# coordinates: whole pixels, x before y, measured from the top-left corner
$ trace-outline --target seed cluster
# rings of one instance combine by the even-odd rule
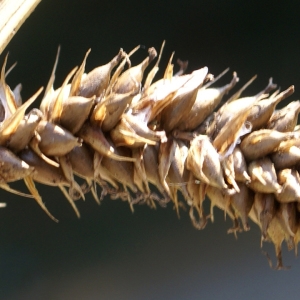
[[[283,268],[281,249],[282,242],[286,241],[289,249],[296,248],[300,238],[300,178],[299,174],[300,150],[299,128],[297,124],[300,101],[294,101],[282,109],[275,110],[277,104],[295,91],[293,85],[281,93],[271,79],[266,89],[251,97],[241,97],[242,92],[253,81],[254,77],[227,100],[223,99],[239,80],[235,72],[230,83],[222,87],[211,87],[227,70],[215,79],[206,67],[184,75],[188,63],[179,61],[180,71],[173,76],[172,54],[162,79],[152,83],[157,72],[162,50],[154,66],[143,80],[144,71],[157,55],[155,48],[148,49],[149,55],[139,64],[131,68],[130,57],[138,48],[127,54],[122,50],[107,64],[96,68],[86,74],[85,67],[88,51],[81,65],[70,72],[60,88],[54,90],[53,86],[58,56],[39,108],[25,112],[43,90],[41,89],[31,98],[22,104],[19,85],[12,91],[6,82],[6,58],[3,65],[0,78],[0,165],[0,187],[10,192],[35,199],[42,208],[53,220],[57,221],[46,208],[35,186],[35,181],[47,185],[59,187],[79,217],[75,201],[91,191],[98,204],[107,193],[113,199],[119,198],[128,202],[132,210],[134,205],[144,203],[154,208],[157,204],[164,206],[171,201],[179,214],[180,206],[188,207],[192,223],[198,229],[204,229],[208,219],[214,221],[213,208],[217,206],[234,221],[228,232],[249,231],[248,216],[261,228],[261,241],[271,241],[275,246],[278,269]],[[10,187],[8,183],[23,179],[31,194],[25,194]],[[209,215],[204,211],[203,204],[206,194],[210,200],[211,206]],[[83,179],[85,183],[80,185],[75,179],[75,175]],[[178,190],[183,196],[185,203],[178,201]],[[157,188],[157,193],[150,190],[149,183]],[[102,188],[101,197],[97,193],[96,185]],[[128,69],[123,71],[127,63]]]

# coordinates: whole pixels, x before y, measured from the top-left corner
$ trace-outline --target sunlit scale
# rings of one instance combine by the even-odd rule
[[[300,109],[300,101],[294,101],[280,110],[275,110],[278,103],[294,93],[294,85],[279,93],[271,79],[263,90],[254,95],[241,97],[242,93],[254,80],[256,75],[231,95],[227,96],[239,82],[236,71],[228,84],[215,87],[216,81],[226,73],[228,69],[215,78],[208,71],[207,66],[184,75],[188,63],[179,60],[179,72],[173,75],[172,54],[161,79],[154,81],[162,54],[164,42],[152,70],[147,70],[155,60],[158,52],[153,48],[148,49],[148,56],[137,65],[131,66],[130,57],[137,51],[138,47],[127,53],[122,49],[106,64],[85,74],[85,65],[90,49],[86,54],[81,65],[72,70],[59,88],[53,89],[59,51],[39,109],[28,111],[29,107],[41,93],[42,88],[32,97],[22,104],[19,85],[13,91],[6,82],[6,57],[1,71],[0,88],[0,188],[21,196],[34,198],[41,207],[53,220],[57,221],[47,209],[35,186],[34,181],[44,184],[59,187],[79,218],[80,213],[74,200],[84,199],[86,193],[91,192],[97,203],[101,203],[105,195],[128,202],[132,212],[135,204],[145,204],[151,207],[173,205],[178,215],[188,209],[192,223],[196,229],[204,229],[209,220],[214,221],[213,207],[217,206],[234,222],[228,233],[235,233],[250,230],[249,218],[261,228],[261,242],[268,241],[274,243],[277,257],[277,269],[285,268],[282,262],[281,245],[285,241],[290,249],[294,248],[296,253],[300,235],[300,178],[299,171],[300,153],[299,130],[297,120]],[[23,193],[10,187],[9,183],[23,179],[30,193]],[[211,212],[206,212],[202,205],[206,198],[211,200]],[[87,182],[81,185],[76,182],[77,176]],[[101,196],[97,192],[97,186],[101,186]],[[156,187],[157,192],[152,192],[151,185]]]

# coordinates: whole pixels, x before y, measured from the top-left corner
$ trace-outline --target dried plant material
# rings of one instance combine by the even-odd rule
[[[101,127],[104,132],[112,130],[117,124],[121,118],[121,117],[130,104],[132,100],[136,93],[130,92],[126,94],[110,94],[105,100],[98,103],[95,108],[92,114],[90,119],[93,124],[97,124],[101,126]]]
[[[189,181],[189,172],[185,166],[186,160],[188,153],[188,147],[181,141],[175,140],[175,149],[174,156],[171,163],[168,173],[167,178],[168,186],[172,185],[173,194],[173,198],[175,206],[178,215],[179,217],[179,206],[177,196],[177,190],[180,190],[185,199],[187,203],[191,203],[192,201],[191,197],[188,191],[186,183]]]
[[[265,129],[261,129],[253,132],[246,137],[242,142],[240,146],[243,153],[246,159],[250,161],[263,157],[274,151],[278,147],[281,142],[293,137],[295,135],[292,133],[282,133],[278,131],[274,130]]]
[[[168,174],[170,167],[175,155],[176,147],[176,143],[174,139],[167,139],[169,140],[165,143],[160,143],[158,155],[158,169],[160,181],[161,185],[162,185],[172,200],[172,193],[171,193],[169,185],[167,183],[166,178]]]
[[[278,182],[282,187],[282,189],[280,193],[275,194],[277,200],[282,203],[287,203],[296,201],[300,201],[300,178],[299,174],[296,170],[286,169],[285,169],[278,172]]]
[[[270,155],[272,162],[273,162],[276,169],[279,170],[287,168],[290,168],[296,165],[300,162],[300,148],[297,148],[299,147],[293,145],[292,140],[285,142],[281,142],[279,146],[276,150],[275,152]]]
[[[22,105],[14,110],[12,110],[10,114],[6,117],[0,125],[0,145],[2,145],[6,143],[16,131],[19,125],[23,119],[26,111],[29,107],[36,99],[41,92],[42,92],[42,88],[41,88],[27,101]]]
[[[252,180],[251,179],[247,172],[247,168],[246,161],[242,152],[239,146],[236,146],[232,154],[234,170],[235,178],[236,181],[240,181],[243,182],[248,183]]]
[[[35,168],[33,167],[22,160],[9,150],[3,147],[0,147],[0,160],[1,164],[0,173],[0,181],[5,183],[12,182],[22,179],[34,173]]]
[[[113,87],[112,92],[115,93],[122,94],[138,92],[140,91],[142,78],[143,78],[143,74],[146,68],[153,59],[157,56],[157,51],[153,48],[149,48],[148,51],[149,55],[143,62],[136,66],[130,68],[123,73],[117,80]]]
[[[274,194],[267,194],[256,192],[254,196],[254,201],[253,205],[249,214],[249,217],[257,224],[258,224],[261,229],[262,235],[262,241],[266,240],[267,238],[267,232],[269,225],[271,221],[274,217],[276,212],[275,205],[275,201]]]
[[[213,209],[215,205],[216,206],[222,210],[224,210],[225,216],[225,218],[227,214],[233,221],[233,226],[230,230],[230,232],[236,232],[241,230],[238,220],[232,207],[227,205],[229,204],[229,200],[228,196],[224,194],[221,190],[215,187],[209,185],[206,190],[207,195],[211,202],[210,211],[210,218],[213,223],[214,221]]]
[[[242,222],[244,231],[249,231],[250,229],[248,222],[248,216],[253,204],[254,200],[254,196],[252,191],[243,183],[238,183],[239,188],[239,192],[236,193],[230,196],[230,203],[236,213],[237,216],[239,216]]]
[[[213,207],[218,206],[233,222],[233,226],[227,232],[236,234],[250,229],[249,218],[261,228],[261,241],[269,241],[274,244],[277,258],[277,269],[283,268],[281,245],[285,240],[289,249],[296,247],[300,239],[299,213],[300,209],[300,185],[299,170],[300,154],[299,129],[296,124],[300,106],[297,100],[283,109],[275,111],[277,104],[294,92],[293,86],[282,92],[276,91],[269,96],[269,92],[276,88],[271,79],[266,87],[254,96],[240,98],[242,93],[256,77],[255,76],[227,99],[223,100],[239,80],[235,71],[230,83],[216,89],[210,86],[228,70],[214,80],[206,67],[184,75],[188,63],[178,60],[180,71],[173,75],[172,54],[164,72],[163,78],[153,82],[162,55],[163,43],[158,59],[145,79],[144,71],[157,54],[154,48],[149,48],[149,55],[139,64],[132,67],[129,58],[139,47],[126,54],[122,49],[110,62],[85,74],[85,66],[90,49],[86,54],[79,68],[74,68],[57,89],[53,87],[59,52],[56,59],[40,108],[27,111],[42,89],[26,102],[21,104],[20,86],[12,90],[6,82],[6,57],[1,71],[0,84],[0,188],[21,196],[34,198],[38,204],[52,220],[57,221],[46,208],[35,185],[35,181],[45,185],[58,187],[65,196],[78,217],[80,216],[75,200],[86,197],[86,193],[91,192],[98,205],[107,194],[112,199],[120,199],[127,202],[133,212],[135,204],[145,204],[154,209],[158,204],[164,208],[171,200],[179,217],[180,207],[188,210],[192,223],[196,229],[203,229],[209,220],[214,221]],[[8,183],[23,179],[31,195],[25,194],[10,187]],[[210,214],[206,214],[203,204],[207,195],[210,201]],[[76,176],[85,182],[79,186]],[[158,189],[154,194],[151,184]],[[128,69],[123,71],[127,63]]]
[[[78,133],[79,136],[96,151],[105,156],[114,158],[115,160],[122,161],[134,161],[136,160],[130,157],[123,157],[117,154],[115,149],[107,140],[100,128],[96,128],[92,126],[89,124],[84,124],[80,131]]]
[[[267,125],[272,115],[277,104],[292,94],[293,94],[294,90],[294,86],[289,87],[286,91],[284,91],[279,94],[276,92],[272,95],[269,98],[260,100],[258,103],[253,106],[251,110],[247,119],[252,125],[253,126],[253,130],[257,130]],[[276,88],[276,85],[272,85],[272,80],[270,80],[270,85],[272,88]]]
[[[206,67],[199,70],[195,71],[190,75],[183,75],[189,78],[187,82],[183,86],[179,88],[173,99],[172,99],[168,105],[162,112],[161,118],[163,122],[162,126],[166,132],[168,132],[176,128],[180,125],[181,120],[186,118],[195,102],[199,88],[203,83],[207,75],[208,68]]]
[[[32,175],[32,179],[43,184],[53,186],[58,186],[62,191],[69,202],[73,208],[77,216],[80,217],[80,213],[75,205],[73,200],[65,190],[63,186],[69,186],[69,184],[63,173],[61,169],[48,164],[32,151],[30,149],[26,149],[19,154],[22,159],[34,168],[35,172]]]
[[[110,80],[110,75],[112,70],[126,55],[122,49],[120,49],[119,53],[107,64],[96,68],[91,71],[87,74],[81,79],[78,91],[76,94],[83,97],[87,98],[94,97],[94,96],[99,97],[108,87]],[[86,57],[85,56],[84,63],[85,64]]]
[[[223,130],[225,125],[230,122],[234,122],[239,125],[239,129],[247,119],[252,107],[260,100],[265,98],[266,96],[263,91],[258,94],[254,96],[250,97],[241,98],[235,99],[230,99],[220,108],[216,114],[215,120],[211,125],[209,131],[214,141],[218,135],[221,136],[220,131]]]
[[[206,136],[197,136],[191,143],[187,159],[187,168],[192,171],[195,176],[198,180],[203,181],[208,184],[216,187],[222,189],[227,189],[228,187],[224,179],[218,154],[216,150],[210,142]]]
[[[268,236],[268,240],[269,240],[274,244],[276,257],[277,259],[277,264],[275,268],[277,270],[284,270],[289,268],[283,265],[282,254],[282,243],[285,239],[285,235],[283,230],[277,218],[273,218],[270,223],[267,232]],[[269,261],[270,266],[272,269],[272,263],[273,262]]]
[[[236,73],[234,72],[232,81],[228,84],[222,87],[218,88],[207,88],[207,85],[203,87],[198,89],[196,99],[189,113],[188,117],[183,120],[178,127],[181,130],[193,130],[199,126],[215,109],[219,105],[223,98],[236,84],[239,80]]]
[[[203,206],[202,206],[205,199],[206,190],[207,188],[207,184],[199,182],[194,175],[190,172],[189,174],[189,178],[187,184],[187,190],[192,200],[192,203],[187,202],[191,206],[190,211],[190,217],[195,228],[200,229],[204,229],[207,223],[207,221],[208,217],[212,218],[212,222],[213,220],[213,215],[206,216],[203,210]],[[199,220],[197,221],[194,215],[194,209],[198,212]]]
[[[29,114],[24,117],[19,124],[16,130],[12,135],[9,140],[7,144],[7,147],[13,151],[15,153],[17,153],[24,149],[29,143],[35,134],[35,131],[40,121],[42,120],[43,116],[40,110],[36,109],[32,109]]]
[[[281,110],[274,112],[269,121],[267,125],[267,128],[276,130],[282,132],[286,132],[293,131],[296,125],[297,125],[298,115],[300,111],[300,101],[293,101]]]
[[[95,96],[88,98],[78,96],[74,96],[66,99],[62,104],[62,111],[60,117],[59,124],[68,130],[73,134],[77,133],[83,125],[88,118],[90,114],[91,110],[94,105],[95,101]]]
[[[253,161],[249,164],[249,174],[252,181],[248,184],[250,188],[257,192],[264,193],[281,193],[282,188],[277,181],[277,177],[274,166],[269,158],[265,158]]]
[[[81,143],[79,139],[75,137],[68,131],[60,126],[54,124],[46,121],[41,121],[37,126],[36,130],[42,140],[39,143],[39,148],[44,155],[49,156],[63,156],[70,152],[73,148],[80,145]]]
[[[16,33],[23,23],[27,18],[34,10],[41,0],[31,0],[27,1],[21,0],[17,0],[13,2],[6,0],[1,2],[1,11],[0,34],[0,54],[2,52]]]

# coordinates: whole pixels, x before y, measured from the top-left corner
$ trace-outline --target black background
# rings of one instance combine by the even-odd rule
[[[284,263],[293,267],[290,271],[275,272],[269,268],[266,258],[261,254],[259,229],[252,223],[250,232],[239,235],[238,240],[225,233],[231,224],[224,221],[223,213],[216,210],[215,224],[209,223],[206,229],[199,232],[192,227],[187,213],[183,212],[179,221],[172,208],[151,210],[147,207],[137,206],[133,215],[126,202],[105,200],[99,208],[89,194],[85,202],[77,202],[82,218],[77,220],[71,208],[58,189],[38,186],[48,209],[61,221],[57,225],[45,215],[34,201],[9,194],[1,191],[1,202],[7,202],[7,207],[0,210],[0,299],[255,299],[299,299],[299,260],[284,247]],[[43,0],[22,27],[4,52],[10,51],[9,60],[10,64],[18,60],[18,65],[7,79],[11,87],[22,81],[24,99],[29,98],[41,85],[45,86],[50,75],[58,44],[62,47],[55,85],[60,85],[67,74],[74,66],[80,64],[87,49],[92,48],[87,64],[87,70],[107,62],[123,47],[127,52],[139,44],[159,48],[163,40],[167,41],[161,66],[162,71],[171,53],[175,49],[175,58],[188,59],[190,63],[188,71],[205,66],[216,75],[227,67],[238,73],[241,82],[245,82],[256,73],[258,78],[248,91],[248,95],[261,91],[271,76],[283,89],[294,83],[297,89],[291,100],[299,99],[298,85],[300,81],[299,32],[300,26],[298,1],[160,1],[141,1]],[[132,59],[133,64],[137,63],[147,55],[145,50],[140,50]],[[263,247],[274,257],[272,244],[267,244]],[[227,75],[222,83],[230,81],[232,75]]]

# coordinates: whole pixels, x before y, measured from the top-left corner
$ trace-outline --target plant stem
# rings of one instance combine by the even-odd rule
[[[1,54],[10,41],[24,22],[34,10],[41,0],[0,0],[0,17],[1,15],[0,22],[0,54]]]

